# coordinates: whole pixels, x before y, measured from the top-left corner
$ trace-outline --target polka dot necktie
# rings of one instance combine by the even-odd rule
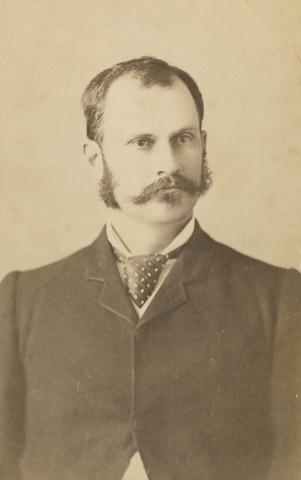
[[[158,253],[146,255],[142,255],[126,257],[113,247],[113,251],[117,260],[121,262],[123,269],[123,274],[128,293],[136,305],[141,309],[147,300],[151,295],[156,287],[160,275],[167,261],[172,258],[176,258],[180,252],[180,248],[177,249],[167,254],[162,254]]]

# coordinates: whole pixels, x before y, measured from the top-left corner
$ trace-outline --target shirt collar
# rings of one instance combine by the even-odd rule
[[[189,239],[192,235],[194,231],[195,225],[195,217],[192,217],[190,220],[173,240],[169,244],[168,246],[164,248],[161,252],[155,252],[157,253],[166,254],[184,245]],[[110,221],[106,222],[106,233],[109,243],[121,253],[127,257],[134,255],[136,254],[130,251],[125,244]]]

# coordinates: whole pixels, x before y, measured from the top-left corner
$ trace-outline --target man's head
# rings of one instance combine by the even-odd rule
[[[189,216],[199,196],[209,188],[211,181],[205,157],[205,147],[206,135],[201,129],[203,114],[203,103],[202,96],[195,82],[187,73],[160,60],[149,57],[144,57],[121,63],[100,73],[90,82],[83,95],[82,102],[87,122],[87,136],[89,140],[85,151],[91,163],[96,163],[96,159],[101,159],[102,177],[100,183],[100,195],[108,206],[149,221],[170,222],[184,215]]]

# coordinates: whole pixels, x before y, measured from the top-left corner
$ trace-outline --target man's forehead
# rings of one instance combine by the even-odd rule
[[[165,85],[155,84],[151,86],[144,86],[141,80],[134,78],[129,75],[124,75],[113,82],[109,89],[105,100],[104,111],[104,129],[120,126],[126,130],[135,127],[155,128],[161,124],[168,122],[168,127],[173,128],[180,128],[185,124],[192,124],[199,125],[199,118],[195,103],[190,92],[184,83],[178,77],[174,77],[170,85]]]

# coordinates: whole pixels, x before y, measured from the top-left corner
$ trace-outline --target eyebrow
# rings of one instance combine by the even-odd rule
[[[140,132],[142,133],[133,134],[129,137],[132,139],[133,138],[146,137],[150,137],[154,138],[156,137],[155,135],[151,133],[148,133],[144,132],[146,133]]]
[[[176,136],[182,133],[188,132],[192,132],[197,133],[198,129],[196,127],[192,126],[188,126],[180,129],[171,134],[171,138]]]

